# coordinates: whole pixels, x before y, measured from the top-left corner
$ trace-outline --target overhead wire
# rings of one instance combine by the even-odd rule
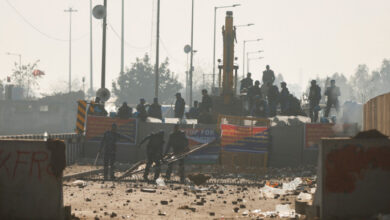
[[[21,12],[19,12],[17,8],[8,1],[10,0],[5,0],[5,1],[15,12],[23,21],[36,31],[42,35],[52,40],[64,42],[69,42],[69,39],[63,39],[52,36],[42,31],[26,19]],[[80,40],[86,37],[89,33],[90,32],[88,32],[77,38],[72,39],[70,40],[74,41]]]
[[[145,49],[150,47],[150,45],[139,47],[140,46],[135,46],[131,44],[125,40],[124,39],[124,43],[129,47],[133,49]],[[113,32],[119,40],[121,40],[121,36],[119,34],[110,23],[107,22],[108,25]]]

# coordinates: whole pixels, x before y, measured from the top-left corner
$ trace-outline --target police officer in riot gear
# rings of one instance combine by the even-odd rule
[[[116,142],[121,138],[129,140],[131,140],[131,138],[125,135],[123,135],[117,132],[117,125],[113,122],[111,130],[105,132],[103,137],[99,151],[99,155],[103,149],[104,151],[104,179],[107,180],[108,178],[108,174],[110,174],[110,179],[112,180],[115,178],[114,173],[114,167],[116,152]]]
[[[143,177],[145,181],[148,181],[148,175],[151,167],[154,162],[155,164],[155,171],[154,180],[158,179],[161,171],[161,164],[160,160],[162,159],[163,148],[164,142],[164,131],[159,131],[161,132],[153,133],[146,137],[141,141],[140,146],[146,141],[148,141],[146,152],[147,152],[147,162],[145,170]]]
[[[169,151],[172,147],[174,155],[179,154],[185,152],[188,148],[188,140],[185,134],[185,133],[180,130],[179,129],[179,124],[176,124],[172,133],[170,134],[167,146],[165,152],[166,155]],[[184,158],[177,161],[177,162],[179,166],[179,172],[180,180],[183,184],[185,180],[185,178]],[[168,164],[168,168],[166,172],[166,179],[170,179],[173,167],[173,166],[175,162]]]

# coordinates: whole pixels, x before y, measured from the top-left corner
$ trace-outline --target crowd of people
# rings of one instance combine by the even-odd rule
[[[290,93],[286,82],[280,82],[280,91],[278,86],[274,84],[275,80],[275,74],[268,64],[262,76],[262,85],[257,79],[255,83],[251,77],[251,73],[248,73],[246,78],[241,80],[240,93],[244,94],[243,99],[245,110],[244,114],[256,117],[275,117],[276,115],[293,116],[301,115],[306,117],[306,113],[302,109],[300,100]],[[206,89],[202,89],[202,102],[195,101],[189,111],[185,112],[185,102],[180,93],[176,93],[176,99],[174,107],[174,117],[181,120],[185,117],[188,119],[197,119],[199,123],[209,124],[213,122],[212,112],[213,102]],[[143,121],[150,117],[159,119],[163,121],[162,107],[159,103],[157,98],[154,98],[152,104],[146,104],[145,99],[141,98],[139,103],[136,107],[136,112],[133,114],[133,109],[124,102],[115,115],[121,119],[138,118]],[[317,122],[319,118],[320,105],[320,101],[322,97],[320,88],[315,80],[312,80],[308,97],[309,103],[309,116],[312,122]],[[333,106],[339,112],[339,103],[338,98],[340,95],[340,89],[335,85],[335,80],[331,80],[331,85],[326,89],[324,94],[327,98],[327,102],[324,111],[324,118],[328,118],[330,110]],[[98,97],[92,105],[94,111],[87,112],[92,115],[107,116],[107,112]]]
[[[244,78],[241,82],[240,90],[241,94],[246,94],[246,99],[248,103],[247,114],[257,117],[274,117],[278,114],[288,116],[306,115],[301,106],[300,100],[290,93],[287,87],[287,82],[281,82],[280,85],[281,90],[274,84],[275,80],[275,75],[268,64],[265,71],[263,72],[262,79],[263,84],[260,87],[260,81],[255,81],[253,85],[253,80],[251,77],[251,73],[248,73],[246,78]],[[318,114],[321,109],[320,105],[321,95],[321,89],[317,84],[316,80],[312,80],[308,98],[309,100],[309,115],[313,123],[318,121]],[[340,95],[340,89],[335,85],[335,80],[331,80],[331,85],[326,90],[324,94],[327,98],[327,101],[325,109],[324,118],[329,118],[329,112],[333,106],[339,112],[339,103],[338,98]],[[277,111],[279,106],[280,111]]]
[[[266,69],[263,73],[262,78],[262,84],[260,87],[260,81],[256,80],[253,85],[253,80],[251,77],[251,73],[248,73],[246,78],[241,81],[240,91],[242,94],[246,94],[247,107],[247,114],[251,115],[255,117],[275,117],[277,113],[278,106],[280,106],[280,115],[303,115],[305,114],[301,108],[300,101],[289,92],[286,82],[281,82],[280,86],[281,90],[274,84],[275,80],[275,75],[272,69],[267,64]]]
[[[188,119],[196,119],[201,122],[210,122],[211,118],[212,100],[208,93],[207,89],[202,89],[202,99],[201,103],[194,101],[193,105],[187,113],[185,107],[186,104],[180,93],[176,93],[176,98],[174,108],[174,117],[180,119],[180,120],[184,118],[184,116]],[[147,104],[145,99],[141,97],[139,104],[137,104],[135,111],[125,102],[119,107],[117,112],[112,114],[122,119],[137,118],[145,122],[148,117],[156,118],[162,120],[163,120],[162,107],[158,102],[158,98],[154,98],[152,104]],[[92,101],[91,107],[88,112],[89,115],[100,116],[107,116],[107,112],[104,107],[104,104],[101,103],[99,98],[97,97],[93,103]]]

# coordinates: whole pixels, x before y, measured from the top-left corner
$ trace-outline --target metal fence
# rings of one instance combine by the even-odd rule
[[[388,93],[376,97],[371,99],[364,106],[364,130],[376,129],[384,134],[388,136],[390,136],[390,93]]]
[[[28,140],[40,140],[55,139],[59,139],[64,141],[66,146],[65,151],[66,149],[66,163],[67,165],[71,165],[75,163],[78,159],[82,157],[83,153],[84,140],[84,136],[76,133],[65,133],[53,134],[46,133],[42,134],[32,134],[14,135],[0,136],[0,139],[5,139]]]

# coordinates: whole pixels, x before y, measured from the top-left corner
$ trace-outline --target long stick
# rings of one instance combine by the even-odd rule
[[[100,155],[100,151],[98,152],[93,165],[96,166],[97,162],[98,159]]]

